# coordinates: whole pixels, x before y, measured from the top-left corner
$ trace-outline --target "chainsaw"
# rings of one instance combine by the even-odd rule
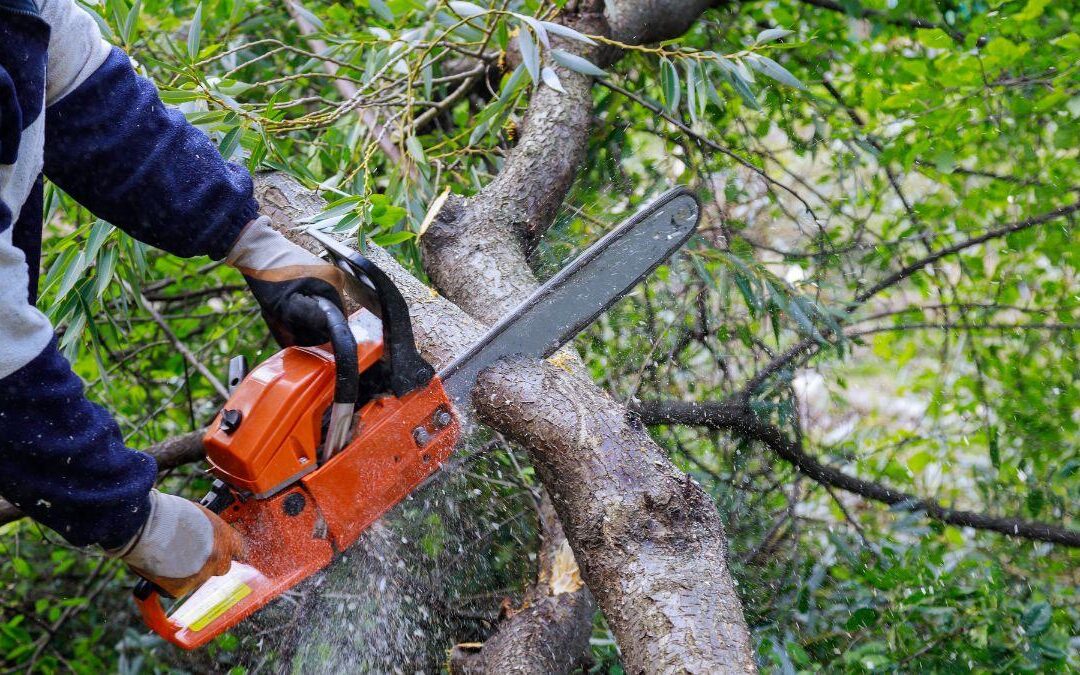
[[[229,366],[229,398],[203,437],[207,460],[216,479],[201,503],[234,527],[244,539],[249,554],[244,562],[233,561],[227,574],[213,577],[166,612],[161,590],[145,580],[134,589],[135,600],[146,625],[169,642],[189,650],[204,645],[327,565],[352,545],[369,526],[427,480],[453,453],[479,372],[510,354],[548,358],[686,242],[698,225],[700,207],[695,197],[683,187],[659,196],[592,245],[491,328],[477,342],[437,373],[416,350],[406,301],[388,276],[368,259],[323,233],[311,232],[350,281],[351,290],[366,301],[347,319],[332,302],[321,302],[332,340],[321,347],[286,347],[248,372],[242,357],[234,357]]]

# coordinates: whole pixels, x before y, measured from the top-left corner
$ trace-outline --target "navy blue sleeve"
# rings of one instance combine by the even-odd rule
[[[243,227],[258,214],[251,178],[245,168],[225,162],[209,137],[186,122],[182,114],[163,105],[152,82],[136,75],[125,53],[114,48],[104,63],[74,90],[46,110],[45,175],[97,216],[117,226],[139,240],[179,256],[208,255],[216,260],[225,257]]]
[[[125,448],[118,425],[103,408],[89,402],[84,396],[83,385],[58,350],[55,337],[37,358],[0,381],[0,493],[33,519],[52,528],[75,546],[99,544],[107,548],[117,548],[129,541],[143,524],[149,513],[149,493],[156,479],[156,462],[151,456]]]

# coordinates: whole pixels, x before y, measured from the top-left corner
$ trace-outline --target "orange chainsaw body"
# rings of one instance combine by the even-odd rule
[[[185,612],[182,602],[168,616],[155,592],[136,600],[148,626],[174,644],[187,649],[197,648],[229,629],[291,587],[329,564],[335,556],[351,546],[366,528],[415,489],[451,455],[459,434],[459,424],[438,377],[402,396],[381,395],[365,403],[355,414],[353,438],[325,463],[318,462],[324,416],[334,397],[335,358],[328,347],[287,347],[256,367],[237,387],[206,433],[204,443],[212,470],[228,487],[234,500],[219,514],[241,533],[249,549],[244,567],[234,563],[237,578],[215,577],[223,585],[199,600],[204,606]],[[356,338],[360,372],[372,367],[384,356],[379,319],[363,308],[348,321]],[[239,423],[223,425],[223,415],[239,413]],[[202,587],[187,602],[194,602]]]

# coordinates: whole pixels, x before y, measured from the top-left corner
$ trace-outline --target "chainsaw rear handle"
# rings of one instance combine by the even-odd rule
[[[417,351],[413,334],[408,306],[395,284],[383,271],[370,260],[325,234],[314,230],[308,230],[309,234],[323,245],[335,265],[353,279],[366,281],[375,293],[383,329],[383,352],[389,371],[389,388],[397,398],[428,384],[434,376],[435,370]]]

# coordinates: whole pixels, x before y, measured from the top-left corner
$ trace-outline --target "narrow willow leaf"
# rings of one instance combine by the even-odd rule
[[[803,91],[807,88],[794,76],[776,61],[764,56],[753,54],[746,58],[752,68],[781,83]]]
[[[606,77],[608,73],[583,57],[558,49],[551,49],[551,56],[555,62],[569,69],[582,74],[597,77]]]
[[[292,5],[296,12],[318,29],[322,30],[324,26],[322,20],[299,2],[293,2]]]
[[[484,14],[487,10],[479,6],[472,3],[459,0],[455,0],[448,3],[450,7],[455,13],[464,18],[470,18]]]
[[[74,286],[77,281],[81,278],[86,266],[85,252],[79,252],[65,272],[63,276],[57,292],[57,298],[63,298]]]
[[[542,45],[546,48],[550,48],[550,40],[544,27],[541,22],[530,16],[517,13],[512,14],[531,28]]]
[[[137,22],[141,8],[141,0],[136,0],[129,12],[127,14],[122,30],[124,43],[129,43],[131,40],[134,28]]]
[[[760,110],[760,105],[754,92],[742,75],[742,71],[733,64],[730,60],[720,57],[716,62],[727,79],[746,104],[755,110]]]
[[[755,44],[767,43],[787,36],[792,34],[794,31],[778,27],[762,30],[757,36],[755,40]]]
[[[594,45],[597,43],[587,36],[571,28],[552,22],[542,21],[541,23],[549,33],[562,37],[585,43],[585,44]]]
[[[747,83],[754,83],[755,79],[753,73],[741,59],[735,59],[732,61],[727,61],[734,66],[739,76]]]
[[[698,102],[701,97],[698,92],[696,62],[692,59],[685,59],[684,66],[686,79],[687,99],[687,108],[691,118],[692,122],[696,122],[698,115]]]
[[[529,31],[525,30],[520,30],[517,37],[519,49],[522,56],[522,60],[528,71],[533,82],[538,84],[540,81],[540,60],[538,48]]]
[[[239,146],[243,131],[240,126],[236,126],[226,134],[219,145],[219,151],[224,159],[229,160]]]
[[[432,82],[433,76],[432,67],[430,63],[425,63],[421,70],[421,78],[424,96],[427,100],[432,100],[433,86]]]
[[[415,239],[416,235],[410,231],[398,231],[395,232],[379,234],[372,237],[372,241],[376,244],[383,247],[387,247],[391,246]]]
[[[668,112],[674,112],[678,107],[681,97],[681,84],[678,72],[674,64],[668,58],[663,58],[661,62],[661,85],[664,101],[664,106]]]
[[[409,136],[406,140],[406,145],[409,153],[418,164],[426,164],[427,162],[426,156],[422,145],[418,139],[414,136]]]
[[[428,208],[418,230],[418,236],[422,237],[437,217],[451,193],[451,189],[448,185],[432,202]]]
[[[526,72],[524,65],[519,64],[511,74],[501,91],[498,100],[505,104],[513,96],[521,82]]]
[[[392,11],[384,0],[369,0],[369,4],[372,10],[382,19],[388,22],[393,22],[395,17]]]
[[[189,31],[187,41],[187,47],[189,58],[194,61],[198,56],[200,44],[202,4],[203,3],[199,3],[196,8],[193,18],[189,27]]]
[[[560,80],[554,70],[549,67],[544,67],[541,72],[542,79],[545,84],[555,90],[561,93],[566,93]]]
[[[97,260],[93,294],[96,299],[100,299],[108,287],[111,283],[117,257],[117,251],[115,247],[109,247],[103,251]]]
[[[98,219],[91,227],[89,235],[84,249],[87,260],[95,259],[99,250],[110,234],[113,230],[112,226],[104,220]]]
[[[474,128],[470,135],[468,142],[470,146],[478,143],[487,133],[490,127],[490,121],[483,121]]]

